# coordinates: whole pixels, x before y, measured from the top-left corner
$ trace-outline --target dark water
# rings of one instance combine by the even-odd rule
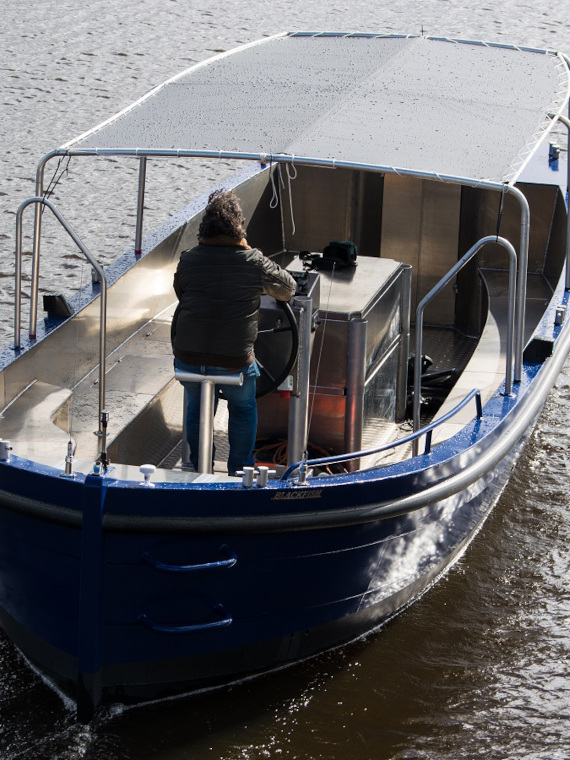
[[[160,760],[280,758],[381,760],[474,758],[567,760],[570,756],[570,571],[568,455],[570,420],[570,363],[563,373],[496,509],[462,559],[438,585],[385,629],[349,647],[288,670],[223,691],[105,716],[90,728],[75,726],[73,712],[23,662],[0,633],[0,760]],[[421,32],[531,44],[570,52],[570,19],[566,2],[491,3],[450,0],[326,3],[276,0],[272,3],[201,0],[106,0],[21,3],[1,0],[0,63],[3,108],[0,123],[0,338],[9,341],[14,213],[19,203],[33,193],[34,166],[44,153],[103,120],[170,75],[213,53],[281,30],[305,28]],[[104,168],[76,160],[58,187],[56,202],[94,253],[105,262],[132,245],[136,167],[109,162]],[[151,227],[229,170],[197,162],[175,174],[167,164],[156,161],[149,170],[147,223]],[[52,241],[42,267],[43,289],[79,287],[88,272],[66,240],[48,226]]]

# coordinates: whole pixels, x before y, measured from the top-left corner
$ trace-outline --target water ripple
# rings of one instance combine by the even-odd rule
[[[18,658],[4,636],[0,635],[0,757],[4,760],[160,760],[274,758],[381,760],[453,760],[483,757],[493,760],[567,760],[570,756],[570,680],[568,676],[570,597],[570,547],[569,491],[570,365],[566,366],[500,502],[473,545],[450,574],[407,613],[367,640],[285,672],[222,692],[137,710],[107,713],[90,729],[76,726],[73,712]],[[3,73],[3,117],[0,123],[0,277],[0,339],[11,340],[11,285],[15,208],[34,191],[35,163],[48,151],[101,122],[168,77],[217,51],[288,29],[337,29],[427,33],[553,47],[570,52],[570,27],[566,1],[482,3],[471,0],[407,0],[382,6],[362,0],[347,3],[274,0],[270,7],[255,0],[165,2],[161,0],[46,0],[26,5],[25,19],[19,3],[4,3],[1,66]],[[104,166],[75,158],[53,198],[105,265],[133,243],[137,174],[134,165],[108,162]],[[181,176],[178,162],[150,162],[146,225],[149,230],[220,178],[220,168],[200,161]],[[42,290],[72,289],[84,282],[85,270],[60,231],[46,225],[48,267],[42,267]],[[32,222],[25,227],[28,249]]]

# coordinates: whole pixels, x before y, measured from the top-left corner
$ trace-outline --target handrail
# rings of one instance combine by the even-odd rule
[[[413,431],[420,429],[421,384],[421,373],[423,345],[423,313],[427,305],[486,244],[493,243],[501,245],[507,250],[510,259],[509,268],[508,309],[508,325],[506,355],[505,388],[505,394],[510,395],[512,390],[513,374],[513,365],[512,361],[513,349],[513,337],[515,326],[515,291],[517,260],[516,252],[512,244],[504,238],[494,235],[482,238],[459,260],[422,300],[416,309],[416,342],[414,372],[413,412]],[[414,456],[418,455],[418,446],[416,440],[413,449]]]
[[[217,603],[212,606],[212,610],[220,616],[218,620],[214,620],[209,622],[199,623],[171,624],[159,623],[151,619],[147,614],[143,613],[138,616],[137,620],[151,630],[157,632],[170,634],[191,633],[219,628],[227,627],[232,624],[233,620],[232,615],[226,611],[221,603]]]
[[[452,409],[441,417],[422,428],[404,437],[376,448],[334,456],[310,460],[302,460],[292,464],[286,469],[280,478],[280,481],[286,481],[293,471],[301,467],[305,468],[348,461],[380,453],[417,440],[423,435],[426,435],[426,446],[423,454],[429,454],[431,450],[431,434],[433,430],[454,416],[466,406],[471,400],[475,399],[477,414],[478,419],[483,417],[481,395],[479,389],[473,389]]]
[[[143,227],[144,205],[146,177],[147,158],[143,156],[139,160],[139,179],[137,205],[137,216],[135,236],[135,255],[139,257],[142,253],[142,235]]]
[[[218,549],[227,555],[226,558],[203,563],[189,564],[175,564],[162,562],[154,557],[147,551],[142,555],[143,560],[156,569],[164,572],[181,573],[185,573],[212,569],[231,568],[237,563],[237,555],[228,545],[223,545]]]
[[[67,221],[50,200],[36,196],[28,199],[21,204],[16,213],[15,286],[14,339],[14,348],[20,348],[21,318],[22,259],[22,221],[23,211],[32,203],[39,209],[40,204],[50,209],[65,230],[77,245],[85,257],[98,274],[101,286],[100,318],[99,363],[99,433],[104,435],[103,413],[105,409],[106,329],[107,294],[107,283],[104,269],[95,259]],[[30,313],[30,325],[29,336],[31,340],[36,338],[36,326],[34,316],[37,312],[37,287],[36,294],[32,293],[32,299]]]

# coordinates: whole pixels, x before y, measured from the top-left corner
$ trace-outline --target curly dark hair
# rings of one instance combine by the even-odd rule
[[[209,197],[203,218],[200,224],[198,235],[199,240],[211,238],[220,235],[226,235],[238,241],[245,237],[245,220],[238,197],[233,191],[215,190]]]

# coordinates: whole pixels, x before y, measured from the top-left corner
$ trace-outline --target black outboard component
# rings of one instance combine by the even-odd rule
[[[433,361],[428,355],[421,355],[421,407],[422,413],[434,414],[447,396],[457,380],[459,372],[454,368],[432,371],[428,371],[433,365]],[[414,373],[415,369],[415,355],[411,354],[408,360],[408,370],[407,383],[408,387],[406,416],[411,418],[413,406]]]
[[[43,309],[47,312],[48,318],[66,319],[73,315],[73,309],[64,295],[59,293],[43,294]]]

